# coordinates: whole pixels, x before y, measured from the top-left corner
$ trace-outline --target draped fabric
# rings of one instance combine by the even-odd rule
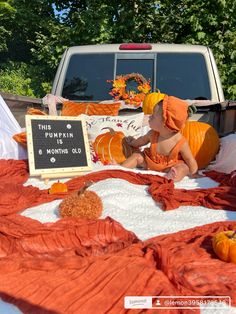
[[[63,198],[71,192],[80,188],[87,181],[97,182],[109,178],[120,178],[132,183],[148,185],[150,194],[158,202],[162,202],[164,210],[174,209],[181,205],[201,205],[215,209],[222,208],[236,210],[236,196],[234,176],[226,176],[212,172],[208,175],[222,184],[216,188],[189,190],[175,189],[172,181],[160,176],[119,170],[104,170],[68,180],[68,193],[48,194],[48,190],[41,190],[35,187],[23,185],[28,178],[27,161],[0,161],[0,298],[15,305],[25,313],[56,314],[60,313],[77,314],[129,313],[129,310],[124,308],[124,296],[231,296],[232,306],[236,306],[236,264],[220,261],[212,250],[212,235],[224,230],[236,230],[236,222],[231,221],[214,223],[174,233],[155,237],[142,242],[136,235],[111,218],[96,220],[82,220],[74,217],[62,219],[54,223],[43,224],[38,221],[16,214],[28,207]],[[164,311],[168,314],[176,313],[180,314],[199,313],[199,309],[191,310],[177,308]],[[143,309],[136,309],[134,313],[142,313]],[[152,308],[146,313],[154,313]]]
[[[227,186],[236,187],[236,169],[229,174],[222,173],[214,171],[207,171],[206,170],[205,175],[220,183],[221,186]]]
[[[236,303],[236,269],[235,264],[222,262],[214,254],[211,243],[212,236],[217,232],[224,230],[235,230],[236,222],[220,222],[182,231],[172,234],[155,237],[144,242],[139,241],[133,233],[126,230],[117,222],[109,218],[93,221],[81,220],[74,218],[62,219],[55,223],[49,224],[42,224],[34,220],[18,215],[12,215],[0,218],[0,296],[3,300],[15,304],[25,313],[70,313],[102,314],[107,313],[129,313],[124,307],[124,296],[230,296],[234,307]],[[196,310],[170,310],[166,309],[164,313],[200,313]],[[138,309],[134,313],[140,313],[144,310]],[[154,313],[151,308],[147,313]]]
[[[194,206],[203,206],[214,209],[219,209],[236,210],[236,178],[233,173],[232,175],[219,174],[212,171],[207,174],[213,178],[217,178],[217,181],[222,183],[219,187],[204,189],[187,190],[185,189],[176,189],[172,180],[167,179],[158,175],[137,173],[121,170],[104,170],[96,172],[92,172],[86,175],[77,177],[67,181],[68,189],[68,193],[48,194],[48,190],[41,190],[36,187],[30,186],[23,186],[23,184],[28,178],[28,170],[27,161],[17,160],[0,160],[0,215],[7,215],[19,212],[27,208],[58,199],[63,199],[70,193],[81,188],[85,182],[90,181],[96,182],[110,178],[117,178],[126,180],[134,184],[145,185],[149,186],[148,190],[150,194],[156,202],[162,203],[163,210],[171,210],[183,206],[191,205]]]

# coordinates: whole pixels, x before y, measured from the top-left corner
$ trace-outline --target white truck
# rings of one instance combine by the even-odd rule
[[[225,101],[224,95],[216,63],[211,49],[205,46],[197,45],[173,44],[151,44],[141,43],[139,44],[129,43],[127,44],[111,44],[97,45],[77,46],[66,49],[57,70],[53,84],[52,90],[52,94],[64,97],[77,102],[98,102],[111,99],[109,92],[112,86],[107,81],[115,79],[119,75],[125,75],[129,73],[138,73],[151,81],[152,92],[158,89],[163,93],[176,96],[183,99],[187,99],[191,102],[196,104],[198,109],[197,114],[194,115],[194,119],[210,123],[215,127],[221,136],[236,130],[236,102]]]
[[[176,96],[183,99],[203,99],[218,103],[225,101],[217,66],[212,51],[208,47],[195,45],[169,44],[108,44],[104,45],[94,45],[70,47],[64,52],[55,77],[52,90],[52,94],[62,96],[71,100],[80,101],[101,101],[111,98],[108,92],[112,85],[106,82],[113,79],[118,75],[122,75],[130,73],[138,73],[143,75],[146,79],[150,79],[153,91],[158,89],[163,93]]]

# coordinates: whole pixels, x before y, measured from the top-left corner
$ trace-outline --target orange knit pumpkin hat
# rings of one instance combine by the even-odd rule
[[[177,132],[181,130],[184,126],[186,121],[188,118],[188,103],[176,97],[172,96],[165,95],[164,99],[163,100],[163,116],[164,124],[170,129]]]

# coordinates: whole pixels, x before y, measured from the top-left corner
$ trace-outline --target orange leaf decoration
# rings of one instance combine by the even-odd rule
[[[59,181],[57,182],[52,184],[52,185],[48,192],[50,193],[48,194],[54,194],[58,193],[67,192],[68,190],[67,186],[66,184]]]
[[[110,93],[109,94],[116,100],[124,100],[125,104],[131,104],[135,107],[139,107],[143,101],[145,97],[146,94],[150,92],[151,89],[150,80],[147,81],[141,74],[137,73],[129,73],[131,74],[121,75],[117,76],[115,80],[109,80],[106,82],[112,83],[112,88]],[[138,85],[136,89],[138,90],[128,90],[127,85],[130,81],[136,82]]]

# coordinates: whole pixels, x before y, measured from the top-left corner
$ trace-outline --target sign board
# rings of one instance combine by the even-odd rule
[[[90,151],[86,127],[85,120],[81,117],[69,117],[32,115],[26,115],[26,121],[27,143],[30,175],[40,175],[43,177],[59,177],[69,173],[75,173],[83,171],[87,171],[91,169]]]

